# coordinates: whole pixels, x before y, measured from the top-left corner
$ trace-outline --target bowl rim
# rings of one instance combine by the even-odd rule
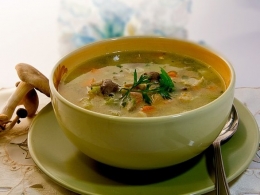
[[[192,41],[169,37],[153,36],[126,36],[124,37],[110,38],[97,41],[89,43],[70,52],[62,57],[55,65],[52,69],[50,76],[49,82],[51,93],[51,99],[53,92],[57,98],[65,104],[70,107],[78,111],[86,113],[86,114],[101,118],[104,118],[117,121],[137,121],[141,123],[148,120],[156,122],[164,120],[170,120],[181,116],[184,117],[188,117],[194,113],[203,111],[205,108],[209,107],[225,98],[226,94],[233,90],[234,90],[236,77],[234,68],[229,61],[228,61],[221,55],[217,52],[210,48],[204,46]],[[205,49],[219,57],[225,63],[229,69],[231,74],[229,86],[226,89],[219,97],[212,101],[204,105],[194,109],[180,113],[169,115],[150,117],[136,117],[120,116],[116,116],[100,113],[82,108],[74,104],[63,97],[58,91],[54,85],[53,79],[55,70],[56,70],[63,60],[69,58],[74,55],[81,51],[91,47],[95,45],[108,43],[114,41],[122,40],[127,39],[127,40],[132,39],[141,39],[139,38],[146,39],[159,39],[179,41],[183,42],[187,44],[195,45],[200,48]]]

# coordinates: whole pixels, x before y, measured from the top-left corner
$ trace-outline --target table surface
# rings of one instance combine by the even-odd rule
[[[6,93],[6,88],[12,88],[19,79],[14,68],[16,64],[21,62],[31,64],[47,76],[49,76],[52,68],[63,55],[89,41],[82,42],[84,36],[79,37],[86,29],[98,17],[89,16],[85,14],[86,10],[98,11],[92,7],[103,0],[49,0],[45,1],[25,0],[21,1],[17,0],[8,1],[4,0],[0,0],[0,23],[1,27],[0,34],[0,69],[1,73],[0,86],[0,96]],[[158,19],[164,20],[166,25],[174,23],[174,28],[167,27],[163,35],[167,35],[167,30],[172,32],[170,36],[182,38],[208,46],[220,54],[229,61],[234,67],[237,76],[236,87],[236,97],[247,105],[259,124],[260,96],[260,76],[259,78],[260,64],[260,1],[256,0],[220,0],[216,1],[210,0],[186,0],[182,1],[174,0],[171,5],[174,15],[166,10],[164,13],[168,18],[156,15]],[[43,194],[47,192],[50,194],[73,194],[53,183],[33,166],[12,166],[15,160],[2,148],[6,143],[0,141],[0,170],[8,171],[8,177],[0,175],[0,195],[9,194],[22,193],[26,186],[33,186],[31,191],[27,191],[28,194]],[[236,182],[232,187],[232,194],[260,194],[260,189],[259,185],[260,166],[256,168],[250,167]],[[149,16],[137,14],[133,17],[127,25],[136,25],[149,18],[154,16],[152,11]],[[166,8],[157,1],[153,1],[147,9]],[[39,179],[39,185],[30,183],[27,176],[31,174],[35,174],[35,178]],[[120,0],[109,0],[102,2],[118,3],[117,1],[125,3],[128,1]],[[148,22],[151,28],[157,25],[162,28],[161,24]],[[147,29],[139,28],[139,34],[145,34]],[[9,180],[12,181],[13,186],[2,184]],[[128,8],[134,8],[134,4],[127,4]],[[109,5],[106,4],[105,11],[110,10]],[[104,38],[93,35],[97,40]],[[255,160],[259,162],[259,153]],[[145,4],[145,0],[139,1]],[[173,18],[177,14],[178,18]],[[83,18],[90,17],[90,19]]]

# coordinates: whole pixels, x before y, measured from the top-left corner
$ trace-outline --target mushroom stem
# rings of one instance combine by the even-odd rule
[[[2,111],[1,115],[2,114],[5,114],[7,116],[6,120],[0,121],[0,125],[6,124],[11,118],[13,114],[14,111],[19,104],[20,102],[28,92],[34,88],[34,86],[30,84],[26,83],[22,81],[21,81],[19,85],[17,87],[14,93],[11,95]]]
[[[4,131],[6,131],[12,129],[15,125],[16,123],[20,123],[20,118],[26,118],[28,114],[26,110],[27,109],[19,108],[16,112],[16,117],[7,125],[5,127]],[[1,133],[1,129],[0,131]]]
[[[37,93],[35,89],[33,89],[29,91],[22,100],[19,104],[24,106],[24,107],[27,111],[27,117],[33,117],[35,114],[38,108],[39,104],[39,99]]]
[[[5,125],[4,131],[6,131],[12,129],[14,126],[19,120],[20,119],[19,116],[17,116],[7,125]]]

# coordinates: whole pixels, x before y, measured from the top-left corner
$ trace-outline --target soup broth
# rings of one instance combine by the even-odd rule
[[[195,109],[209,103],[217,98],[224,92],[225,88],[224,82],[218,73],[209,65],[195,59],[177,54],[149,51],[136,51],[134,52],[121,52],[110,54],[92,59],[80,65],[63,77],[58,87],[59,93],[70,102],[81,107],[92,111],[109,115],[128,117],[150,117],[171,115],[180,113]]]

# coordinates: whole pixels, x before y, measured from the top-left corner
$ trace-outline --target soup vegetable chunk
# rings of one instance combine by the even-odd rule
[[[105,55],[88,61],[66,75],[59,84],[58,90],[61,95],[73,103],[83,108],[96,112],[110,115],[128,117],[148,117],[163,116],[181,113],[200,107],[212,101],[220,96],[225,89],[224,83],[222,79],[215,70],[208,65],[201,62],[195,59],[177,54],[149,51],[121,52]]]

